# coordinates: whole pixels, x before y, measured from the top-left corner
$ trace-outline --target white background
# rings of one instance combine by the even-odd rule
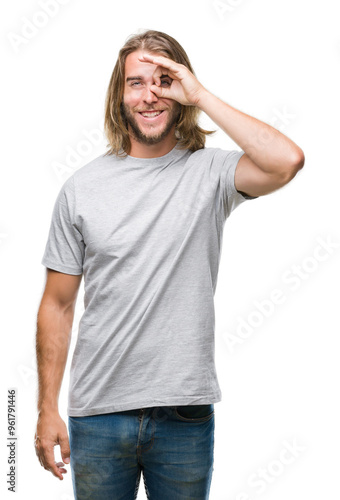
[[[303,498],[314,499],[339,497],[339,313],[340,232],[339,227],[339,62],[340,58],[339,9],[336,1],[256,0],[206,0],[159,2],[129,0],[125,2],[65,0],[54,15],[45,15],[45,23],[27,37],[27,23],[43,23],[44,1],[18,1],[1,5],[1,47],[2,73],[1,110],[2,164],[0,237],[2,365],[0,495],[6,492],[7,455],[6,396],[8,388],[17,388],[18,477],[16,499],[73,499],[70,468],[62,483],[39,465],[33,446],[36,421],[35,322],[45,280],[45,269],[41,263],[54,202],[64,180],[77,169],[106,151],[106,139],[96,140],[94,129],[102,130],[105,94],[118,52],[129,35],[145,28],[163,31],[177,39],[187,52],[199,80],[211,92],[238,109],[278,128],[300,146],[305,154],[305,166],[289,184],[274,193],[243,203],[226,222],[216,296],[216,366],[224,400],[216,405],[215,458],[210,500],[238,500]],[[206,147],[241,149],[221,130],[207,140]],[[60,397],[60,411],[65,421],[71,351]],[[83,310],[83,287],[82,283],[75,316],[71,352],[77,335],[77,324]],[[268,472],[263,491],[248,482],[250,477],[258,478],[262,468]],[[283,454],[285,441],[298,445],[296,456]],[[201,125],[216,130],[215,124],[202,113]],[[273,293],[281,293],[282,304],[269,305]],[[256,303],[267,301],[267,317]],[[78,152],[78,160],[70,163],[70,151]],[[142,481],[137,499],[146,498]],[[64,174],[58,177],[56,165],[64,165]],[[291,457],[290,464],[280,462],[283,456]]]

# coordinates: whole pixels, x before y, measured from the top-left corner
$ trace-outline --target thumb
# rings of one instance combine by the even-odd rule
[[[157,97],[163,98],[167,98],[167,94],[169,93],[169,89],[164,88],[155,84],[152,84],[150,88],[151,91],[156,94]]]
[[[67,435],[65,436],[61,436],[59,439],[60,449],[63,462],[67,464],[70,463],[70,449],[68,436]]]

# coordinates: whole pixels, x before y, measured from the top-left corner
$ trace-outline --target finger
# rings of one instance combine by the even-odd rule
[[[60,479],[63,479],[62,473],[59,470],[59,468],[55,462],[54,455],[54,447],[55,446],[50,447],[46,446],[46,447],[42,449],[41,457],[43,462],[43,465],[45,469],[50,471],[52,474]]]
[[[42,458],[42,453],[41,446],[39,438],[38,439],[35,435],[35,443],[34,441],[35,452],[38,458],[39,462],[41,466],[45,466],[44,465]]]
[[[159,98],[169,98],[167,92],[170,90],[168,89],[162,88],[161,86],[153,85],[151,85],[150,90]]]
[[[60,462],[56,463],[56,466],[60,469],[58,470],[62,473],[67,473],[67,471],[64,467],[63,468],[64,464],[63,462]]]
[[[67,464],[70,463],[70,449],[69,440],[67,435],[61,437],[59,437],[59,440],[61,455],[63,462]]]
[[[162,66],[167,69],[168,69],[174,73],[179,73],[181,70],[181,65],[168,58],[161,56],[155,56],[147,54],[142,55],[138,58],[143,62],[144,58],[144,62],[148,61],[158,65]]]
[[[152,76],[155,81],[156,85],[160,86],[162,77],[168,77],[172,80],[177,79],[176,75],[173,74],[169,69],[159,65],[158,64]]]
[[[153,78],[158,88],[161,84],[161,76],[164,75],[164,71],[166,71],[167,70],[162,71],[162,70],[158,65],[157,67],[153,74]]]
[[[178,80],[178,79],[175,74],[174,76],[171,71],[161,66],[157,66],[157,68],[154,72],[153,74],[153,78],[155,82],[155,83],[159,88],[162,84],[162,79],[166,82],[171,85],[174,80]],[[165,87],[168,88],[170,87]]]
[[[161,75],[162,77],[163,72],[158,65],[157,66],[153,74],[153,78],[157,86],[160,86],[161,81],[160,80]],[[150,57],[149,59],[146,55],[145,57],[145,59],[143,55],[137,58],[142,62],[147,62],[147,61],[151,62]],[[166,69],[163,70],[166,71]]]
[[[157,60],[151,56],[151,60],[147,60],[148,55],[144,61],[143,59],[144,55],[138,58],[143,62],[151,62],[153,61],[157,66],[153,74],[153,78],[157,86],[160,87],[161,85],[161,77],[163,76],[167,76],[172,80],[176,80],[180,79],[179,75],[178,74],[174,74],[170,69],[162,65],[158,64]]]

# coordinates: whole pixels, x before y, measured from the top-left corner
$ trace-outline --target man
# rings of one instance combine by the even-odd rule
[[[208,499],[213,468],[214,426],[214,404],[222,399],[214,364],[214,301],[224,222],[240,203],[273,192],[288,183],[304,165],[304,154],[298,146],[274,128],[233,108],[212,94],[197,80],[186,53],[178,42],[165,33],[150,30],[131,37],[120,51],[107,91],[105,124],[110,150],[78,170],[64,183],[55,203],[49,236],[42,262],[47,268],[47,280],[37,319],[37,357],[39,378],[38,419],[35,441],[36,451],[41,464],[61,480],[66,470],[64,465],[70,462],[75,497],[79,499],[136,499],[142,470],[148,499]],[[72,361],[68,411],[70,444],[66,426],[58,411],[58,397],[67,357],[76,299],[83,273],[85,283],[84,312]],[[198,115],[203,110],[243,151],[226,151],[219,148],[204,148],[207,131],[198,126]],[[53,446],[60,445],[63,462],[55,463]]]

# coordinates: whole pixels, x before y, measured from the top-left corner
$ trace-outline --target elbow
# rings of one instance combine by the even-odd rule
[[[297,152],[293,162],[294,167],[296,172],[303,168],[305,161],[305,156],[303,151],[299,148],[298,152]]]
[[[294,178],[300,169],[301,170],[303,167],[305,162],[305,158],[304,154],[302,150],[299,150],[294,157],[291,162],[285,173],[284,177],[286,178],[286,182],[288,182]]]
[[[304,152],[299,148],[294,157],[292,161],[292,169],[294,173],[295,176],[297,172],[303,168],[305,161],[305,159]]]

